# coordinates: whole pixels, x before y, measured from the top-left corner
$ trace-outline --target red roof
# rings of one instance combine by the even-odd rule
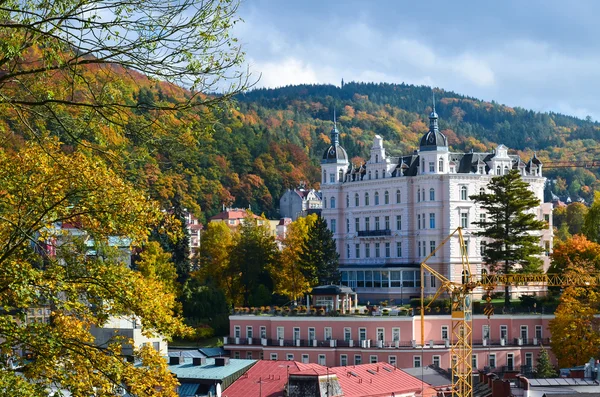
[[[429,384],[425,383],[409,374],[388,364],[381,363],[342,367],[327,368],[317,364],[304,364],[293,361],[280,361],[260,360],[223,392],[223,397],[241,397],[262,395],[264,397],[279,397],[284,395],[288,375],[305,376],[317,376],[336,375],[344,397],[388,397],[394,394],[398,395],[411,393],[436,396],[436,393]]]
[[[247,210],[241,209],[234,209],[230,210],[227,210],[220,213],[210,218],[210,220],[216,220],[237,219],[235,220],[244,219],[247,215]],[[260,219],[261,217],[254,214],[251,215],[256,219]]]

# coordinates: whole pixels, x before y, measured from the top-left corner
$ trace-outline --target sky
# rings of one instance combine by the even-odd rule
[[[600,121],[600,1],[517,0],[485,1],[448,0],[442,1],[370,0],[243,0],[238,14],[245,21],[236,27],[234,34],[241,42],[249,68],[259,87],[273,87],[304,83],[329,83],[339,85],[341,81],[386,82],[433,86],[489,101],[541,111],[552,111]]]

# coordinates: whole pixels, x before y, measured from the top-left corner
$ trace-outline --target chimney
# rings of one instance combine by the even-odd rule
[[[204,365],[206,362],[205,358],[201,357],[193,357],[193,366],[197,366]]]
[[[180,363],[180,357],[178,356],[170,356],[169,359],[169,365],[179,365]]]
[[[489,387],[492,388],[493,381],[499,377],[497,375],[493,373],[489,373],[487,376],[487,378],[488,382],[487,382]]]
[[[219,366],[221,367],[225,366],[229,364],[229,357],[219,357],[215,358],[215,366]]]
[[[492,397],[509,397],[509,395],[505,395],[504,392],[504,381],[500,379],[494,379],[492,383]]]

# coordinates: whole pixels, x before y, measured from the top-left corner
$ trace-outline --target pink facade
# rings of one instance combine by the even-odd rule
[[[232,357],[262,359],[293,360],[330,366],[340,366],[374,362],[387,362],[400,368],[405,368],[435,364],[442,368],[451,368],[449,341],[452,331],[450,315],[429,315],[425,317],[424,336],[425,345],[421,346],[421,324],[419,316],[396,316],[386,317],[349,316],[335,317],[303,316],[231,315],[230,320],[230,336],[225,339],[225,348],[230,351]],[[510,371],[526,371],[537,364],[537,357],[542,345],[548,345],[549,336],[548,323],[554,316],[550,315],[497,315],[488,320],[486,316],[473,316],[473,370],[490,366]]]

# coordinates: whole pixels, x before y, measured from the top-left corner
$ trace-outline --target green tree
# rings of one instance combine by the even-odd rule
[[[300,257],[301,268],[304,274],[304,278],[310,281],[311,288],[318,285],[339,284],[340,280],[340,274],[338,269],[339,263],[339,259],[333,234],[328,228],[326,222],[322,217],[318,217],[308,229],[307,238],[304,240]]]
[[[566,222],[569,228],[569,233],[572,235],[581,233],[584,222],[588,209],[583,203],[576,202],[568,205],[566,209]]]
[[[488,186],[488,192],[477,194],[469,197],[479,204],[487,213],[487,218],[473,223],[482,228],[476,235],[489,239],[483,260],[493,273],[509,274],[517,270],[528,272],[539,272],[541,260],[537,256],[543,251],[539,243],[540,238],[534,233],[546,227],[546,223],[536,219],[536,215],[528,211],[540,204],[527,183],[523,181],[517,170],[511,170],[508,174],[492,178]],[[509,285],[505,285],[505,306],[510,306]]]
[[[266,219],[254,216],[249,210],[247,215],[239,228],[239,232],[236,236],[230,256],[230,273],[238,275],[236,289],[241,296],[242,305],[250,306],[253,294],[260,295],[261,301],[256,303],[269,304],[264,302],[264,288],[272,292],[273,285],[269,270],[275,267],[279,260],[279,252],[275,240],[270,234]]]
[[[179,296],[181,285],[177,281],[177,272],[171,259],[173,255],[164,251],[159,243],[154,241],[149,241],[143,248],[143,249],[134,265],[135,268],[146,277],[155,279],[160,281],[164,284],[168,291]]]
[[[538,355],[536,369],[535,367],[536,374],[536,378],[551,378],[556,377],[556,371],[550,360],[549,354],[546,349],[542,346]]]
[[[586,215],[585,214],[584,222],[582,230],[583,234],[591,241],[598,243],[600,243],[600,192],[594,192],[594,200]]]

